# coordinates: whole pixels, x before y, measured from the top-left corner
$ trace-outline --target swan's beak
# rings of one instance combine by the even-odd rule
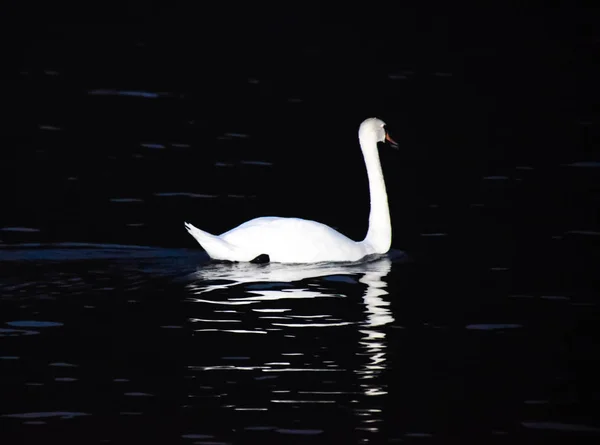
[[[387,142],[389,142],[391,146],[397,149],[398,149],[399,146],[398,145],[389,135],[386,131],[386,133],[385,138]]]

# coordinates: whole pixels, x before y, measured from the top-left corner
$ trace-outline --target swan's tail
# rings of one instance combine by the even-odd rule
[[[184,223],[187,230],[205,250],[211,258],[219,260],[224,260],[237,261],[238,251],[237,253],[237,248],[219,237],[199,229],[192,225],[186,222]]]

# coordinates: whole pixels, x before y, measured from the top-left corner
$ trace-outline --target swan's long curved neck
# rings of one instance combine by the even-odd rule
[[[377,146],[377,141],[373,138],[360,138],[360,141],[366,166],[369,184],[370,196],[370,207],[369,226],[367,234],[365,238],[362,242],[370,253],[385,253],[389,251],[392,237],[391,222],[386,189]]]

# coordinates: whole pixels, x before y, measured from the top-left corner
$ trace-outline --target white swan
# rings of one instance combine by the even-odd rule
[[[385,123],[378,118],[368,118],[359,127],[359,140],[367,170],[370,192],[370,211],[368,232],[364,240],[358,242],[352,240],[328,226],[318,222],[297,218],[275,217],[259,217],[246,222],[220,235],[212,235],[185,222],[185,227],[204,249],[212,259],[242,262],[255,261],[259,262],[268,261],[282,263],[303,263],[356,261],[368,255],[388,253],[391,245],[391,224],[386,190],[377,147],[378,142],[388,141],[395,146],[397,145],[389,136],[385,130]]]

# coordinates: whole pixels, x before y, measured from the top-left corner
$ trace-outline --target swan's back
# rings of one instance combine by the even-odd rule
[[[314,221],[298,218],[260,217],[246,222],[219,236],[229,243],[245,250],[256,253],[256,255],[267,254],[272,262],[294,262],[343,261],[355,261],[368,254],[361,243],[356,242],[324,224]]]

